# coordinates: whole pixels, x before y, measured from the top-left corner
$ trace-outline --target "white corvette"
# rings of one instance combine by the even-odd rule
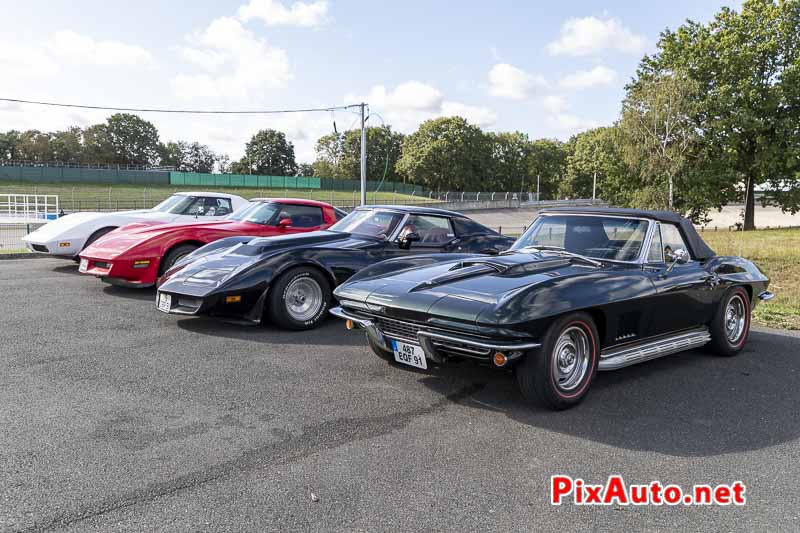
[[[144,222],[166,223],[173,222],[191,223],[195,221],[199,223],[224,217],[239,209],[249,203],[243,198],[235,195],[212,192],[184,192],[174,194],[151,209],[103,213],[97,212],[80,212],[67,215],[46,224],[22,239],[29,250],[63,257],[74,258],[87,246],[112,230],[131,223]]]

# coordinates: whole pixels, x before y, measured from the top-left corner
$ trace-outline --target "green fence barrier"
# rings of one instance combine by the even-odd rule
[[[321,178],[309,177],[281,176],[246,175],[236,174],[213,174],[172,171],[170,175],[170,184],[184,186],[191,185],[200,186],[265,188],[280,189],[321,189]]]
[[[0,166],[0,181],[27,182],[57,183],[61,182],[68,183],[132,184],[137,185],[168,185],[170,181],[170,173],[165,171],[126,170],[120,169],[100,169],[59,167],[7,166]]]

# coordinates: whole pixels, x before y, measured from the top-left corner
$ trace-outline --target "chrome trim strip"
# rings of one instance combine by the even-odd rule
[[[638,363],[698,347],[711,341],[711,336],[707,327],[648,342],[634,346],[613,350],[601,354],[601,359],[598,366],[599,371],[614,370]]]
[[[762,291],[758,296],[759,299],[764,302],[772,300],[775,296],[775,294],[769,291]]]
[[[532,349],[541,347],[541,343],[535,342],[512,344],[477,341],[443,334],[426,331],[418,331],[418,337],[423,337],[441,341],[450,342],[492,350],[497,350],[518,351]]]
[[[330,308],[329,313],[335,316],[346,320],[350,320],[358,325],[359,327],[366,328],[373,325],[371,321],[351,314],[346,311],[341,307]]]

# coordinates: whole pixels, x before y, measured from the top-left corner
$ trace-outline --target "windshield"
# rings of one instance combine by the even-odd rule
[[[177,214],[183,213],[192,203],[195,199],[194,197],[178,194],[174,194],[155,206],[152,210],[161,212]]]
[[[394,230],[404,215],[403,213],[366,209],[357,209],[331,227],[329,230],[349,233],[353,233],[378,237],[387,238]]]
[[[526,232],[512,245],[512,250],[524,251],[525,248],[543,248],[558,249],[592,258],[622,261],[634,261],[638,259],[646,236],[649,224],[646,220],[595,216],[563,215],[545,215],[538,218]]]
[[[242,221],[265,225],[269,225],[273,220],[277,212],[280,208],[280,204],[272,202],[254,202],[233,213],[226,218],[229,220]]]

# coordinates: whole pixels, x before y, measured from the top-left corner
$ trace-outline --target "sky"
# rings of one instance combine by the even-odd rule
[[[610,124],[617,118],[624,89],[643,55],[654,52],[661,30],[678,27],[687,19],[706,22],[725,4],[738,9],[739,3],[714,0],[539,2],[535,1],[353,0],[139,0],[135,2],[87,0],[0,0],[4,21],[0,28],[0,97],[102,106],[201,109],[296,109],[368,102],[372,114],[369,125],[384,122],[407,134],[427,119],[458,114],[489,131],[521,131],[533,138],[566,138],[587,128]],[[313,162],[315,140],[324,134],[358,127],[357,114],[347,111],[262,116],[216,116],[140,114],[158,127],[162,140],[198,141],[234,158],[241,157],[245,143],[259,128],[281,129],[295,145],[298,162]],[[28,129],[53,130],[102,122],[109,112],[50,108],[0,102],[0,131]]]

